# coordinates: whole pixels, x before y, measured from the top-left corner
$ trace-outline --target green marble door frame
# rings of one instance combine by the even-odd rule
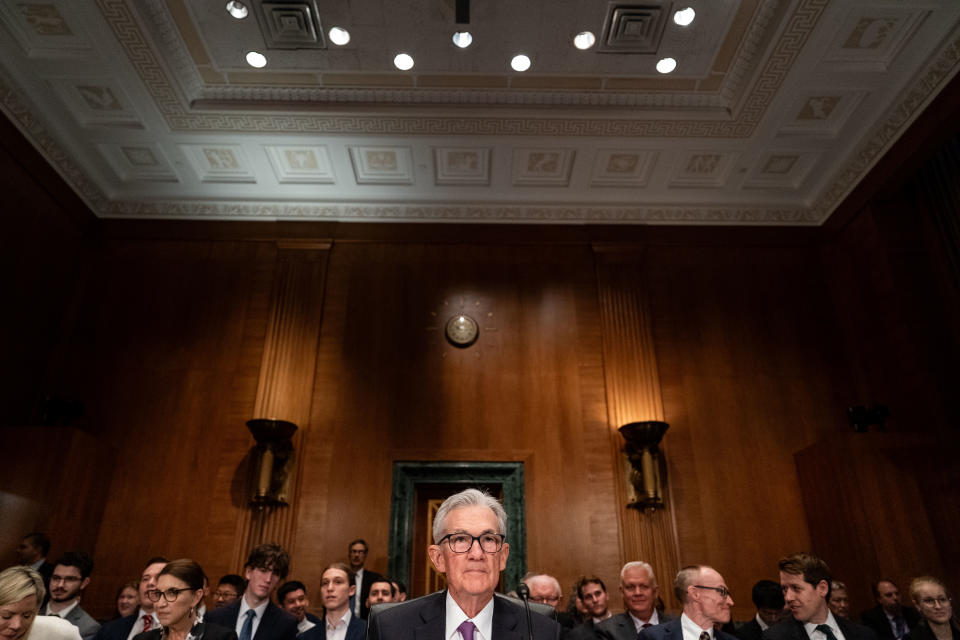
[[[498,484],[502,487],[503,505],[508,517],[507,530],[507,541],[510,545],[510,552],[504,574],[504,584],[507,590],[514,589],[526,571],[524,467],[522,462],[395,461],[393,469],[393,482],[391,502],[391,519],[389,549],[389,575],[394,576],[408,584],[410,580],[416,485],[421,483],[438,484]]]

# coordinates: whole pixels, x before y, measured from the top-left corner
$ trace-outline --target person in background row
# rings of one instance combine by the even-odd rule
[[[289,581],[280,586],[277,592],[277,602],[285,611],[296,618],[298,622],[298,634],[301,634],[322,621],[308,611],[310,604],[305,585],[298,581]]]
[[[562,589],[558,580],[553,576],[541,573],[531,572],[524,576],[522,580],[530,590],[529,600],[554,607],[557,622],[566,629],[571,629],[576,625],[573,617],[562,609],[563,602]]]
[[[80,640],[79,630],[72,624],[56,616],[38,616],[41,603],[45,596],[42,576],[36,571],[26,566],[14,566],[0,572],[0,636],[6,640]]]
[[[349,599],[357,593],[352,570],[346,564],[337,562],[327,566],[321,573],[321,596],[325,610],[325,616],[322,622],[303,634],[300,640],[365,640],[367,629],[367,622],[352,614]]]
[[[835,616],[849,619],[850,615],[850,602],[848,592],[845,583],[834,580],[831,584],[830,596],[828,602],[828,606]]]
[[[50,579],[50,587],[49,600],[44,609],[44,615],[56,615],[77,626],[83,640],[90,640],[100,631],[101,625],[79,606],[83,591],[89,584],[93,566],[93,560],[88,554],[81,552],[69,552],[62,555],[54,564],[54,570]]]
[[[366,604],[368,609],[374,604],[394,602],[396,597],[396,588],[391,581],[384,579],[371,584],[369,593]]]
[[[661,625],[645,628],[638,634],[638,640],[735,640],[735,637],[717,629],[731,620],[731,608],[734,602],[721,574],[709,566],[701,565],[691,565],[679,570],[674,582],[674,593],[682,605],[683,611],[679,619],[674,619]]]
[[[873,584],[873,592],[877,605],[861,614],[861,622],[875,631],[880,640],[902,640],[904,636],[918,624],[920,616],[917,610],[907,606],[902,606],[899,589],[896,584],[889,580],[881,580]]]
[[[145,595],[147,599],[154,603],[161,626],[136,635],[134,640],[188,640],[188,638],[207,640],[236,640],[236,635],[233,630],[210,623],[204,622],[199,614],[199,609],[203,602],[205,577],[203,570],[197,563],[189,559],[178,559],[165,564],[157,579],[156,588],[148,590]]]
[[[214,608],[221,607],[232,603],[241,597],[246,587],[246,583],[242,576],[235,574],[227,574],[220,578],[216,591],[213,594],[214,604]]]
[[[350,604],[353,615],[365,620],[368,615],[369,610],[365,602],[369,594],[370,586],[375,582],[383,580],[383,576],[364,567],[368,552],[368,547],[366,541],[359,538],[350,543],[348,549],[349,567],[355,578],[356,593],[351,596]]]
[[[405,585],[402,581],[391,579],[391,582],[395,589],[396,594],[395,599],[396,602],[402,602],[406,601],[407,597],[407,591]]]
[[[784,608],[785,604],[782,590],[779,584],[770,580],[760,580],[753,587],[751,595],[757,612],[754,619],[740,626],[733,634],[740,640],[761,640],[763,631],[780,621],[784,614]]]
[[[624,613],[613,616],[596,625],[595,630],[601,637],[610,640],[635,640],[638,633],[645,628],[673,620],[672,616],[658,612],[656,607],[659,600],[659,588],[651,565],[642,561],[631,561],[623,566],[620,576],[620,589],[625,609]]]
[[[578,598],[586,612],[586,620],[580,625],[575,627],[568,635],[568,640],[593,640],[598,637],[595,629],[596,625],[613,616],[608,607],[608,597],[604,582],[597,576],[587,576],[578,580],[576,585]]]
[[[930,576],[923,576],[912,580],[910,587],[910,595],[916,607],[922,616],[922,620],[906,636],[905,640],[960,640],[960,631],[953,623],[952,618],[953,614],[951,599],[947,593],[944,583],[938,579]]]
[[[94,640],[131,640],[136,635],[150,629],[157,628],[160,624],[155,612],[154,603],[145,596],[146,591],[156,588],[157,578],[167,562],[166,558],[158,556],[148,561],[142,573],[138,584],[139,606],[135,613],[119,619],[111,621],[103,625]]]
[[[51,543],[49,537],[41,532],[32,532],[25,535],[18,546],[16,551],[19,564],[32,568],[40,573],[44,581],[45,588],[49,583],[49,579],[54,569],[54,565],[46,561],[46,557],[49,552]]]
[[[116,600],[116,610],[114,619],[126,617],[135,613],[139,605],[139,599],[138,584],[135,580],[122,585],[117,591]]]

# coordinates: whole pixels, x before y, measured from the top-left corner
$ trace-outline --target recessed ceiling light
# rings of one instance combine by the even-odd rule
[[[410,69],[414,66],[414,62],[413,58],[409,55],[405,53],[401,53],[394,57],[394,64],[398,69],[406,71]]]
[[[246,54],[246,60],[249,65],[256,68],[261,68],[267,65],[267,61],[266,57],[262,54],[255,51],[251,51]]]
[[[330,39],[333,44],[340,46],[346,45],[350,40],[350,34],[346,29],[339,27],[332,27],[328,33]]]
[[[455,45],[460,48],[465,48],[471,45],[473,39],[471,33],[464,31],[454,33],[452,40]]]
[[[512,58],[511,63],[511,67],[516,71],[521,72],[525,71],[529,69],[531,65],[531,61],[529,57],[523,54],[518,54]]]
[[[248,8],[243,3],[236,0],[231,0],[226,3],[226,10],[231,16],[237,19],[242,19],[247,17],[248,13]]]
[[[589,31],[584,31],[579,33],[575,36],[573,41],[576,48],[582,50],[586,50],[591,48],[595,44],[596,40],[595,35]]]
[[[663,74],[668,74],[675,70],[677,63],[675,59],[668,57],[663,58],[657,62],[656,67],[657,71]]]
[[[688,26],[694,21],[696,13],[694,9],[690,7],[685,8],[675,12],[673,19],[676,24],[680,26]]]

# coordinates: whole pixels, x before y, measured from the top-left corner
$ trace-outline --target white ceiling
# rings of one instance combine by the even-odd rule
[[[454,0],[306,0],[324,31],[335,24],[349,29],[353,38],[346,47],[266,48],[259,0],[245,20],[231,19],[220,0],[0,0],[0,96],[2,109],[100,217],[495,222],[753,224],[820,225],[960,68],[960,3],[956,0],[715,0],[611,2],[596,0],[471,0],[469,27],[455,25]],[[590,29],[600,38],[614,8],[625,16],[617,46],[648,47],[649,53],[578,51],[570,44],[574,33]],[[296,1],[263,8],[283,25],[303,26]],[[684,5],[696,8],[698,18],[687,28],[668,19]],[[474,33],[474,45],[463,51],[453,46],[450,35],[463,27]],[[509,70],[509,58],[520,51],[532,57],[532,68],[523,74]],[[248,50],[259,50],[269,58],[265,70],[253,70],[243,60]],[[392,67],[393,54],[411,53],[417,65],[406,73]],[[677,59],[677,71],[667,76],[655,72],[655,62],[666,55]]]

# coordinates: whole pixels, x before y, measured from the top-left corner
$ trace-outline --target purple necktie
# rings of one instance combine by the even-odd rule
[[[476,628],[473,622],[469,620],[465,620],[457,629],[460,633],[463,639],[464,640],[474,640],[474,633]]]

